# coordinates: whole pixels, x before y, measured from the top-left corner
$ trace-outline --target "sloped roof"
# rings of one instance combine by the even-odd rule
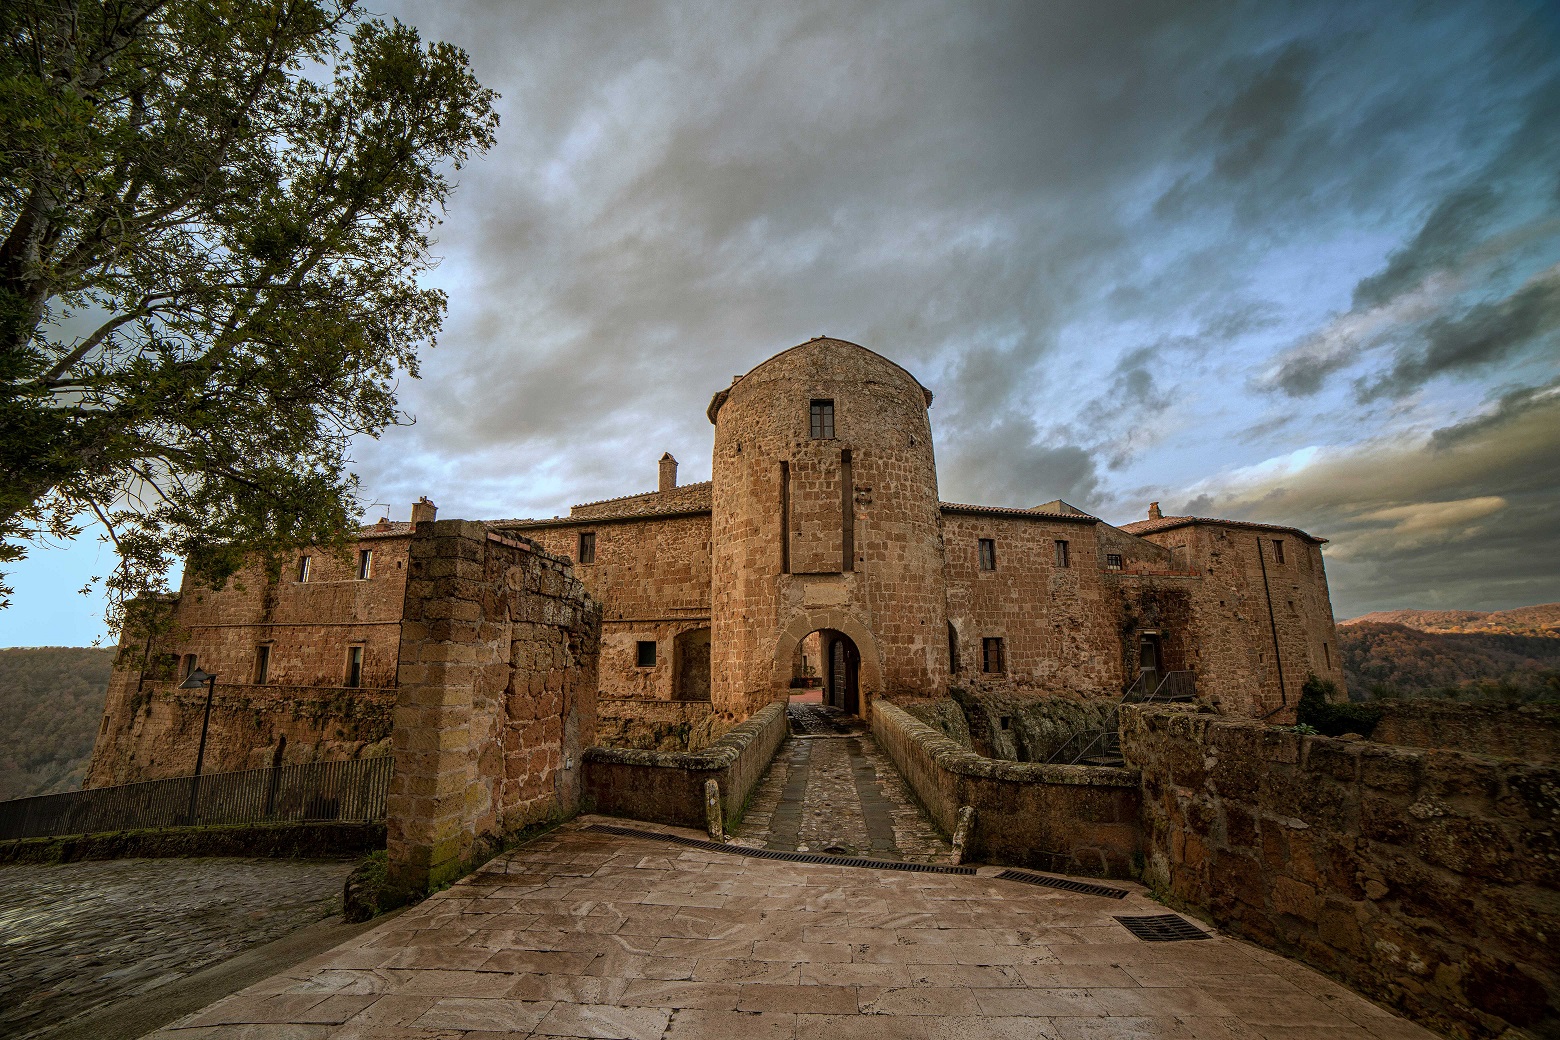
[[[1068,521],[1072,522],[1099,523],[1099,518],[1070,507],[1071,511],[1049,510],[1039,507],[1028,509],[945,502],[939,502],[939,509],[943,512],[976,515],[990,515],[1024,519]]]
[[[1327,539],[1319,538],[1292,526],[1259,523],[1255,522],[1187,516],[1165,516],[1155,519],[1147,519],[1117,526],[1120,530],[1139,536],[1197,524],[1209,524],[1257,530],[1287,532],[1313,544],[1321,545],[1327,543]]]

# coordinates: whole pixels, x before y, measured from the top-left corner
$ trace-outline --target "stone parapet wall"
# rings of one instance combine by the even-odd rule
[[[391,884],[407,892],[424,891],[459,876],[525,827],[573,814],[579,803],[579,755],[595,738],[600,609],[570,572],[567,563],[523,539],[492,534],[480,523],[449,520],[420,524],[411,545],[393,737],[395,768],[389,798],[388,843]]]
[[[977,817],[966,855],[969,859],[1028,866],[1066,873],[1108,877],[1135,877],[1141,844],[1139,832],[1139,776],[1133,769],[1011,762],[978,756],[889,702],[879,701],[871,719],[873,735],[941,829],[951,835],[961,806],[974,806]]]
[[[1471,750],[1489,756],[1547,763],[1560,762],[1560,704],[1536,704],[1516,706],[1418,700],[1396,701],[1384,700],[1371,702],[1382,710],[1382,717],[1372,735],[1374,742],[1424,748]]]
[[[1123,710],[1123,753],[1142,775],[1146,860],[1144,878],[1167,902],[1207,914],[1222,927],[1338,976],[1355,988],[1450,1036],[1495,1037],[1514,1025],[1532,1036],[1560,1036],[1560,947],[1555,938],[1560,922],[1560,768],[1475,754],[1477,730],[1470,730],[1461,751],[1317,737],[1178,708],[1129,706]],[[1443,715],[1439,739],[1453,741]]]
[[[754,787],[758,784],[787,733],[786,707],[771,703],[700,751],[683,753],[600,747],[589,748],[584,755],[585,802],[594,812],[655,822],[703,829],[706,823],[705,783],[712,778],[720,785],[723,815],[728,827],[735,826]]]
[[[602,698],[597,701],[597,740],[602,747],[674,752],[698,751],[713,743],[735,724],[727,714],[714,712],[709,701],[669,701],[653,698]]]

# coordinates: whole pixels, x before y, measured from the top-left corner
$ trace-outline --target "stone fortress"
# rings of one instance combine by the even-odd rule
[[[828,704],[869,718],[874,699],[944,698],[951,687],[994,707],[967,720],[976,739],[1009,758],[1030,758],[1036,752],[1004,733],[1024,704],[1118,699],[1130,687],[1192,691],[1234,716],[1281,717],[1309,674],[1343,683],[1319,539],[1290,527],[1159,514],[1118,528],[1058,500],[1025,509],[940,501],[929,414],[933,394],[900,366],[856,344],[819,337],[770,358],[714,395],[707,413],[715,429],[712,481],[679,486],[675,458],[662,455],[658,490],[577,506],[561,519],[484,521],[484,527],[571,562],[573,574],[601,609],[598,730],[603,742],[695,749],[800,686],[821,685]],[[158,636],[125,638],[87,782],[97,786],[182,774],[191,768],[190,738],[203,695],[177,689],[177,680],[197,666],[220,677],[206,760],[209,771],[351,757],[388,750],[406,598],[408,551],[416,525],[436,518],[425,498],[413,507],[411,522],[368,525],[347,555],[305,550],[274,576],[250,567],[221,590],[185,586],[169,604]]]

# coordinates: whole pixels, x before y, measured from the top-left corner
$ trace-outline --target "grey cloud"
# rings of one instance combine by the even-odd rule
[[[1449,450],[1465,442],[1485,436],[1518,420],[1536,410],[1552,408],[1557,397],[1560,397],[1560,378],[1546,384],[1518,388],[1502,394],[1489,412],[1432,431],[1430,443],[1434,449]]]
[[[1402,350],[1390,370],[1377,379],[1357,383],[1361,402],[1406,395],[1437,376],[1485,367],[1511,357],[1535,345],[1552,342],[1560,328],[1560,265],[1534,278],[1508,297],[1475,305],[1456,318],[1439,318],[1425,326],[1423,348]]]
[[[1490,217],[1497,211],[1498,197],[1489,186],[1481,184],[1457,190],[1446,197],[1431,211],[1417,235],[1408,244],[1391,254],[1383,270],[1357,283],[1354,294],[1354,305],[1357,309],[1382,305],[1401,293],[1416,286],[1433,270],[1454,265],[1474,243],[1486,236]]]
[[[1270,63],[1259,68],[1246,85],[1226,104],[1212,113],[1209,120],[1222,147],[1214,160],[1214,168],[1225,178],[1237,179],[1250,174],[1272,151],[1279,142],[1290,136],[1303,110],[1307,82],[1316,73],[1317,56],[1310,47],[1300,44],[1290,44],[1282,49]]]

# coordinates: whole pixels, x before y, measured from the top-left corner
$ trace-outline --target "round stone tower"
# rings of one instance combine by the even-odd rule
[[[786,697],[803,654],[798,644],[813,631],[827,634],[825,691],[847,699],[837,702],[866,716],[873,696],[886,692],[942,692],[948,679],[945,585],[935,464],[928,415],[931,393],[903,368],[859,345],[818,337],[767,360],[714,396],[707,414],[716,427],[712,478],[712,700],[716,708],[742,718],[766,703]]]

